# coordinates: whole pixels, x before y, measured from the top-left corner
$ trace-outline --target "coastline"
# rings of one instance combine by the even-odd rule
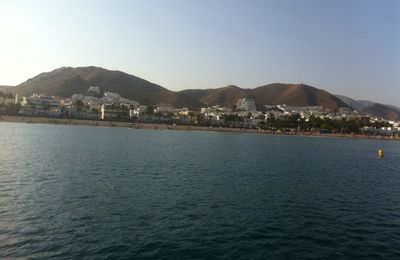
[[[330,134],[308,133],[277,133],[264,130],[240,128],[210,127],[205,126],[181,125],[172,125],[152,123],[133,123],[129,122],[107,121],[98,120],[76,119],[51,118],[43,117],[14,116],[0,115],[0,123],[5,122],[24,123],[28,124],[32,123],[39,124],[68,125],[75,125],[99,127],[117,127],[139,129],[171,130],[178,131],[206,131],[221,132],[242,133],[246,133],[266,135],[293,136],[315,137],[330,138],[343,138],[362,139],[375,140],[396,141],[400,141],[400,137],[380,136],[361,135],[341,134]]]

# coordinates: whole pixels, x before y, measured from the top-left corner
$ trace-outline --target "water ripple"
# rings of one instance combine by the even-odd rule
[[[71,126],[30,125],[1,123],[0,146],[10,148],[0,150],[0,259],[7,259],[225,259],[400,259],[400,174],[397,170],[400,159],[399,143],[370,141],[192,132],[184,132],[98,128]],[[375,153],[377,145],[384,148],[388,158],[378,160]]]

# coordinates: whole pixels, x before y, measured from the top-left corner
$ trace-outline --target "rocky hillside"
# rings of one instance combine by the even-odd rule
[[[181,92],[188,96],[199,100],[209,105],[214,105],[218,104],[224,106],[229,107],[235,104],[239,98],[250,96],[255,97],[257,106],[260,107],[264,105],[273,105],[284,104],[298,106],[313,106],[320,105],[326,108],[332,109],[336,109],[340,107],[347,107],[349,106],[336,97],[327,92],[326,91],[302,84],[286,84],[276,83],[263,86],[253,89],[243,89],[236,86],[229,86],[217,89],[197,90],[185,90]]]
[[[264,105],[271,105],[284,104],[296,106],[312,106],[319,105],[329,109],[337,109],[341,107],[352,107],[360,111],[394,120],[400,120],[400,112],[393,107],[368,101],[358,101],[342,96],[335,96],[324,90],[303,84],[288,84],[276,83],[258,87],[253,89],[244,89],[237,86],[229,86],[213,89],[192,89],[175,92],[135,76],[119,71],[108,70],[103,68],[90,66],[91,67],[64,67],[48,72],[40,74],[15,87],[0,87],[0,89],[9,90],[20,95],[28,95],[34,93],[40,93],[57,96],[68,97],[76,93],[87,94],[88,86],[100,86],[103,92],[107,91],[116,92],[124,97],[135,100],[143,104],[150,105],[169,104],[178,107],[186,107],[197,110],[205,106],[219,105],[229,107],[236,104],[237,100],[252,95],[256,100],[256,105],[260,108]]]
[[[68,97],[76,93],[87,94],[88,86],[100,86],[102,91],[118,92],[123,97],[135,100],[144,104],[154,105],[162,103],[173,104],[177,106],[189,106],[200,107],[202,104],[197,101],[190,98],[181,93],[177,93],[135,76],[119,71],[114,71],[108,70],[98,67],[79,67],[75,68],[69,67],[63,67],[52,71],[40,74],[13,88],[13,92],[22,95],[28,95],[34,93],[43,93],[49,95],[64,97]]]
[[[400,120],[400,108],[394,106],[381,104],[370,101],[364,100],[355,100],[351,98],[345,96],[339,95],[335,95],[339,98],[344,102],[352,107],[358,111],[391,120]]]

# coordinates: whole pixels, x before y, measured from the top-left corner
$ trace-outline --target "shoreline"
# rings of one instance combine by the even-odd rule
[[[240,128],[210,127],[204,126],[182,125],[172,125],[152,123],[137,123],[113,121],[92,120],[84,119],[71,119],[53,118],[41,117],[19,116],[12,116],[0,115],[0,122],[28,123],[62,125],[75,125],[101,127],[114,127],[140,129],[168,130],[183,131],[205,131],[239,133],[247,133],[264,135],[287,136],[319,137],[326,138],[364,139],[373,140],[396,141],[400,141],[400,137],[380,136],[361,135],[341,134],[330,134],[308,133],[275,133],[264,130]]]

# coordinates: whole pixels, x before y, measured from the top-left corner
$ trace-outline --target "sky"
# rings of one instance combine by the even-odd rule
[[[252,88],[276,82],[289,83],[304,83],[337,94],[400,106],[400,0],[191,0],[129,0],[123,1],[79,0],[0,0],[0,85],[17,85],[38,74],[65,66],[97,66],[113,70],[120,70],[158,84],[171,90],[217,88],[232,84],[244,88]]]

